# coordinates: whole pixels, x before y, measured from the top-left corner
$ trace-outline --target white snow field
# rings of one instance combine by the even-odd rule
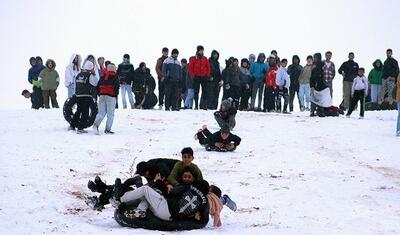
[[[88,134],[79,135],[67,130],[67,124],[62,115],[62,110],[0,110],[0,234],[170,234],[174,233],[120,227],[113,219],[113,208],[109,206],[101,212],[90,210],[82,199],[83,194],[93,194],[87,188],[87,181],[99,175],[110,184],[117,176],[125,179],[131,174],[132,163],[153,158],[164,157],[180,159],[180,149],[190,145],[195,151],[195,162],[201,168],[206,179],[210,182],[219,186],[237,202],[239,208],[235,213],[225,207],[222,213],[222,228],[212,228],[212,219],[205,229],[178,233],[181,234],[387,234],[400,234],[400,138],[394,136],[397,111],[377,112],[367,112],[364,120],[359,120],[357,111],[351,118],[340,117],[320,118],[310,118],[307,113],[294,113],[290,115],[241,112],[237,115],[237,125],[233,132],[242,138],[242,143],[234,153],[206,152],[193,138],[194,132],[206,122],[212,131],[217,131],[217,125],[213,118],[212,111],[191,111],[169,112],[154,110],[117,110],[113,128],[116,134],[95,136],[91,128]]]

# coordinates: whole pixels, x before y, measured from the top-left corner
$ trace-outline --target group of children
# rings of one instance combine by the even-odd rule
[[[220,188],[214,185],[210,185],[203,178],[202,172],[198,166],[193,163],[194,158],[193,151],[189,146],[181,150],[182,161],[171,159],[154,159],[137,164],[136,176],[128,179],[123,183],[117,178],[114,185],[107,185],[97,176],[94,181],[89,181],[88,187],[91,191],[101,193],[99,197],[96,196],[88,198],[87,202],[93,209],[102,210],[106,204],[110,203],[117,208],[125,207],[135,201],[141,200],[138,206],[134,209],[130,210],[126,210],[125,214],[129,217],[136,218],[145,218],[147,210],[150,209],[154,215],[163,220],[172,221],[187,219],[192,219],[201,221],[206,218],[201,218],[202,210],[208,209],[210,214],[214,217],[214,226],[221,226],[220,213],[224,205],[234,211],[237,209],[236,203],[226,194],[222,195]],[[146,178],[147,184],[143,185],[141,177]]]

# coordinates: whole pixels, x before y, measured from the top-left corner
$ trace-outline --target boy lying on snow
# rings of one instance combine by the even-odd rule
[[[96,177],[95,181],[89,181],[88,186],[93,192],[99,192],[102,194],[97,198],[96,196],[92,197],[87,201],[88,205],[97,210],[103,209],[105,205],[111,202],[116,206],[123,206],[133,200],[137,199],[136,197],[146,194],[147,198],[143,196],[145,198],[136,209],[127,211],[131,217],[142,218],[146,217],[146,212],[149,207],[155,215],[161,219],[165,220],[196,217],[200,221],[201,209],[204,209],[203,200],[200,204],[201,194],[195,196],[199,199],[198,208],[194,215],[192,210],[187,211],[180,208],[178,211],[175,204],[187,196],[183,196],[193,193],[193,187],[200,191],[206,189],[206,182],[202,178],[202,174],[199,168],[193,162],[193,150],[185,147],[182,151],[182,161],[178,161],[173,159],[153,159],[147,162],[142,162],[137,165],[137,171],[138,175],[132,178],[128,179],[123,183],[117,178],[114,185],[107,185],[101,181],[100,177]],[[207,195],[209,206],[209,212],[214,218],[214,226],[220,226],[219,214],[225,204],[232,210],[236,210],[236,204],[226,195],[221,196],[221,190],[216,186],[211,186],[204,195]],[[166,165],[171,166],[172,161],[176,162],[168,178],[173,182],[174,188],[171,183],[166,179],[170,171]],[[165,204],[160,207],[153,207],[153,203],[159,199]],[[147,185],[143,186],[140,175],[145,176],[149,180]],[[168,214],[165,208],[168,208],[171,218],[167,219]],[[130,186],[137,186],[135,189]],[[154,173],[154,178],[151,177]],[[137,193],[130,193],[135,191]]]
[[[199,143],[206,148],[207,151],[220,151],[218,152],[234,151],[241,141],[241,138],[231,133],[230,132],[229,126],[225,125],[218,131],[213,134],[208,130],[206,125],[204,125],[201,129],[200,128],[194,137],[194,138],[199,140]]]

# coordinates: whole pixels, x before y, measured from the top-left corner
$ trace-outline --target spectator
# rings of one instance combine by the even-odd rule
[[[249,99],[251,95],[251,82],[250,65],[249,60],[245,58],[244,57],[241,61],[240,74],[241,89],[241,93],[240,104],[239,109],[248,111],[250,107],[249,106]]]
[[[33,85],[32,92],[30,97],[32,102],[32,108],[34,109],[38,109],[42,107],[43,107],[43,95],[41,87],[41,83],[39,81],[39,75],[41,71],[46,67],[42,65],[42,61],[40,57],[31,57],[30,60],[30,65],[33,66],[29,69],[28,76],[28,81]]]
[[[55,69],[56,65],[54,60],[50,59],[49,58],[46,62],[46,68],[41,71],[39,75],[39,81],[41,84],[41,86],[43,94],[43,100],[44,106],[46,109],[50,108],[49,103],[49,98],[51,99],[51,103],[53,108],[59,108],[56,91],[59,85],[60,81],[60,79],[58,73]]]
[[[164,60],[162,68],[163,76],[164,80],[163,80],[165,88],[165,110],[168,111],[172,110],[173,111],[179,111],[178,106],[177,108],[178,102],[178,98],[180,93],[179,90],[179,83],[181,80],[182,75],[181,72],[181,66],[180,62],[177,58],[180,52],[176,49],[172,49],[171,56]]]
[[[195,105],[195,109],[199,108],[198,102],[200,87],[201,85],[201,95],[200,108],[206,110],[208,106],[207,93],[207,82],[211,71],[209,62],[204,55],[204,47],[200,45],[197,46],[196,55],[191,57],[189,60],[189,76],[193,79],[194,97]]]
[[[351,114],[354,109],[354,108],[358,101],[360,101],[360,119],[363,119],[364,117],[365,101],[365,97],[368,93],[368,81],[367,79],[364,75],[365,71],[364,68],[359,68],[358,71],[358,76],[353,80],[351,96],[352,98],[351,102],[350,107],[346,115],[346,117],[350,117]]]
[[[121,93],[122,97],[123,109],[127,109],[126,94],[128,94],[129,102],[131,106],[132,110],[133,109],[135,108],[134,104],[134,100],[132,92],[132,83],[134,79],[134,67],[130,62],[130,58],[129,54],[125,54],[123,57],[123,61],[122,63],[118,65],[117,73],[120,81]]]
[[[266,58],[264,53],[260,53],[257,58],[257,62],[253,63],[250,70],[253,81],[252,93],[251,102],[251,109],[257,111],[261,111],[262,98],[263,94],[264,86],[264,79],[265,75],[269,68],[269,65],[265,63],[264,62]],[[255,102],[257,94],[258,91],[258,105],[256,109],[255,107]]]
[[[164,104],[165,92],[165,87],[163,82],[164,78],[162,72],[162,66],[165,59],[168,58],[169,49],[166,47],[165,46],[162,50],[162,56],[159,58],[157,60],[155,69],[157,74],[158,80],[158,84],[159,98],[158,96],[159,104],[159,109],[163,109],[162,108]]]
[[[209,59],[209,62],[211,71],[208,89],[208,96],[207,101],[208,109],[217,109],[220,90],[220,88],[219,84],[221,80],[221,73],[219,61],[218,62],[219,56],[219,52],[215,50],[213,50]]]
[[[301,73],[303,68],[300,64],[300,60],[299,56],[295,55],[292,58],[292,64],[288,67],[287,71],[290,77],[289,97],[289,109],[291,113],[293,110],[293,103],[296,93],[299,101],[299,105],[301,108],[301,105],[299,95],[299,77]]]
[[[380,99],[380,95],[382,84],[383,66],[381,60],[377,59],[378,60],[375,60],[373,64],[373,68],[369,73],[368,77],[368,81],[370,85],[371,94],[371,102],[375,104],[377,104],[379,99]]]
[[[384,63],[383,67],[382,86],[381,94],[379,102],[379,105],[381,105],[386,95],[387,95],[387,99],[390,105],[392,105],[394,101],[393,96],[393,90],[395,89],[396,85],[396,79],[399,73],[399,68],[397,60],[395,60],[392,56],[392,51],[391,49],[387,49],[387,58]]]
[[[335,64],[331,61],[332,53],[333,52],[327,51],[325,54],[325,59],[323,62],[323,78],[327,87],[329,87],[331,97],[333,97],[333,85],[332,83],[335,76],[336,71],[335,70]]]
[[[277,112],[281,112],[282,108],[281,107],[281,102],[282,96],[284,99],[283,113],[288,113],[287,109],[289,96],[289,89],[291,82],[288,74],[286,69],[287,63],[287,59],[282,59],[282,60],[276,74],[276,85],[278,89],[278,97],[276,101],[276,108]]]
[[[340,67],[338,71],[339,73],[343,75],[343,95],[344,107],[347,111],[348,107],[349,109],[351,97],[351,92],[353,80],[357,75],[359,66],[358,65],[354,60],[354,53],[350,52],[348,56],[349,60],[343,63]]]
[[[82,59],[80,55],[78,54],[73,54],[70,59],[70,61],[67,67],[66,66],[65,77],[65,81],[64,83],[68,90],[68,98],[73,97],[71,96],[75,95],[75,79],[77,75],[81,72],[81,65]]]
[[[311,55],[307,56],[307,63],[304,67],[300,75],[299,80],[299,91],[300,107],[300,111],[310,111],[310,80],[311,74],[313,67],[313,58]]]

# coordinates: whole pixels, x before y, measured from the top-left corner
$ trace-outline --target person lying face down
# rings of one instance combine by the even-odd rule
[[[193,149],[189,147],[185,147],[187,148],[182,149],[181,153],[182,157],[182,161],[180,161],[175,164],[168,177],[168,180],[171,185],[169,185],[169,189],[171,189],[173,185],[174,186],[175,186],[179,185],[178,178],[179,180],[179,175],[182,175],[185,167],[189,168],[196,176],[197,180],[203,180],[202,172],[201,171],[197,165],[193,163],[192,162],[194,158],[193,153]]]

